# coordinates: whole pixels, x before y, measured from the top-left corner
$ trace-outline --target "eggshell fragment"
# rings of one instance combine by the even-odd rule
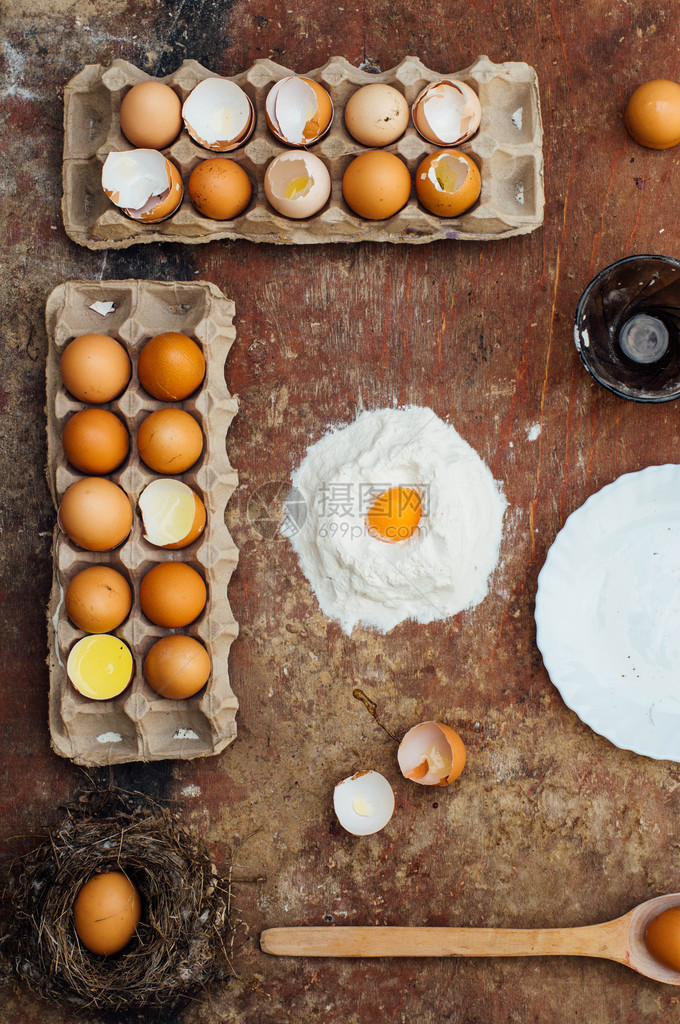
[[[141,900],[137,889],[121,871],[109,871],[92,876],[80,889],[73,906],[74,926],[78,937],[85,947],[95,954],[111,955],[120,951],[130,942],[141,919]]]
[[[331,190],[331,181],[328,169],[318,157],[303,150],[296,150],[280,155],[270,162],[265,173],[264,186],[266,197],[274,209],[285,216],[295,219],[303,219],[316,213],[327,203]]]
[[[457,778],[463,771],[466,760],[465,747],[459,735],[449,726],[436,722],[426,722],[415,726],[406,733],[401,742],[397,754],[399,766],[404,777],[423,785],[435,785],[446,786]]]
[[[478,97],[472,88],[462,81],[444,80],[427,85],[417,96],[412,107],[413,122],[417,130],[427,141],[439,145],[456,145],[469,139],[478,129],[481,121],[481,105]]]
[[[155,149],[138,149],[129,151],[108,154],[102,170],[102,187],[111,201],[133,219],[148,222],[159,222],[172,215],[180,205],[184,193],[180,174],[175,165]]]
[[[184,102],[182,116],[189,135],[201,146],[212,151],[225,152],[235,148],[244,143],[253,131],[255,124],[254,108],[247,94],[234,82],[220,78],[206,78],[195,87]]]
[[[193,489],[183,482],[173,478],[160,478],[150,482],[139,496],[138,505],[143,520],[146,540],[157,547],[176,548],[186,546],[198,537],[205,526],[206,514],[202,501]]]
[[[337,784],[334,791],[334,809],[338,820],[344,829],[354,835],[369,835],[380,831],[391,819],[395,805],[394,793],[387,779],[379,773],[371,770],[358,772]]]
[[[269,128],[278,140],[293,146],[307,146],[319,140],[329,130],[333,116],[333,105],[329,94],[322,86],[310,79],[294,76],[289,76],[277,82],[268,93],[265,105],[266,119]]]

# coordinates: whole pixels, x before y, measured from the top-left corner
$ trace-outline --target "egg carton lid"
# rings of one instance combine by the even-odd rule
[[[109,552],[89,552],[75,546],[55,527],[53,549],[53,580],[47,616],[50,673],[49,722],[52,745],[56,752],[86,766],[177,758],[186,759],[217,754],[235,739],[238,701],[231,688],[228,670],[229,650],[239,631],[227,598],[227,587],[239,553],[226,527],[223,512],[239,480],[227,456],[225,438],[239,404],[226,387],[224,372],[226,357],[234,339],[234,304],[210,283],[125,280],[69,281],[57,287],[48,298],[46,309],[48,348],[46,373],[47,397],[48,482],[56,508],[67,486],[84,476],[67,463],[61,445],[61,429],[70,416],[86,406],[64,390],[59,373],[59,355],[73,337],[92,332],[108,334],[125,346],[132,363],[132,380],[121,397],[99,408],[109,409],[124,420],[131,436],[130,456],[109,478],[124,488],[133,505],[147,483],[158,477],[139,460],[135,441],[138,424],[153,410],[170,406],[147,395],[136,378],[137,353],[149,337],[170,330],[190,335],[200,343],[206,360],[206,379],[194,395],[171,406],[185,409],[199,421],[204,435],[204,452],[196,464],[179,477],[201,494],[207,511],[207,526],[197,542],[176,552],[154,547],[144,539],[141,519],[136,512],[131,534],[119,548]],[[180,631],[203,642],[211,656],[212,674],[204,690],[185,700],[171,700],[155,695],[143,678],[142,661],[152,643],[169,632],[149,622],[140,611],[137,584],[152,564],[168,560],[192,563],[205,578],[209,596],[205,610],[196,621]],[[76,692],[65,673],[68,650],[84,634],[69,621],[64,608],[65,589],[74,574],[89,566],[105,564],[123,573],[135,593],[131,613],[115,632],[132,650],[135,668],[132,682],[119,697],[104,701],[91,701]]]
[[[76,242],[92,249],[121,248],[144,242],[167,241],[195,244],[220,239],[244,239],[255,242],[306,244],[367,241],[419,244],[444,239],[486,241],[532,232],[542,224],[544,208],[542,124],[536,71],[523,61],[495,64],[483,55],[462,71],[441,74],[428,69],[417,56],[407,56],[394,68],[375,74],[357,68],[338,55],[319,68],[299,73],[321,83],[331,94],[335,114],[329,133],[309,149],[328,166],[333,184],[329,201],[319,213],[301,222],[276,214],[264,196],[264,176],[269,160],[290,149],[278,142],[266,127],[265,96],[276,81],[297,73],[268,59],[260,59],[244,72],[230,77],[247,92],[256,110],[257,124],[246,145],[222,155],[241,164],[253,183],[253,196],[247,209],[234,220],[219,222],[202,216],[193,208],[185,188],[190,174],[199,161],[221,155],[199,147],[183,129],[176,141],[162,152],[180,168],[186,193],[176,214],[160,224],[144,224],[128,218],[109,201],[101,187],[101,169],[108,153],[133,148],[120,131],[119,112],[123,95],[135,84],[153,78],[125,60],[116,59],[107,67],[89,64],[65,86],[62,210],[66,232]],[[411,104],[420,90],[430,83],[452,78],[463,80],[478,93],[483,110],[479,131],[459,148],[477,161],[482,177],[481,197],[471,209],[457,218],[437,218],[418,205],[413,188],[409,201],[399,213],[383,221],[363,221],[348,208],[342,194],[342,175],[352,159],[366,150],[346,132],[343,110],[351,94],[362,85],[381,82],[396,86]],[[439,148],[425,141],[411,123],[401,138],[384,150],[400,155],[412,175],[423,158]],[[174,73],[158,80],[173,87],[182,100],[206,77],[219,77],[194,60],[185,60]]]

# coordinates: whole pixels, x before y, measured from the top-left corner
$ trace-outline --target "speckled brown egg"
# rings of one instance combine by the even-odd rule
[[[200,213],[209,218],[220,221],[233,219],[243,212],[248,205],[252,194],[252,186],[247,174],[239,164],[226,158],[213,158],[200,162],[191,173],[188,184],[189,196],[193,205]]]
[[[132,592],[129,584],[123,575],[109,566],[93,565],[79,572],[70,580],[65,593],[65,608],[68,616],[78,628],[88,633],[107,633],[117,628],[125,619],[130,612],[132,601]]]

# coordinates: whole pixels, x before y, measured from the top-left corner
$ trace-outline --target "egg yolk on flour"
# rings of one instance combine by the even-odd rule
[[[417,530],[423,511],[421,497],[418,490],[410,487],[396,486],[382,493],[375,498],[367,513],[366,520],[369,531],[374,538],[381,541],[392,543],[409,540]]]

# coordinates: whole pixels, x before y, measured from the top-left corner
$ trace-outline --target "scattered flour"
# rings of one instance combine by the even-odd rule
[[[292,478],[293,488],[282,530],[289,538],[325,615],[337,620],[348,634],[359,622],[385,633],[408,617],[422,623],[449,617],[484,600],[488,578],[497,564],[506,502],[489,469],[452,426],[447,425],[429,408],[412,407],[364,412],[349,426],[332,430],[310,448]],[[424,511],[418,530],[410,540],[390,543],[375,539],[367,529],[365,515],[377,495],[397,485],[420,490]]]

